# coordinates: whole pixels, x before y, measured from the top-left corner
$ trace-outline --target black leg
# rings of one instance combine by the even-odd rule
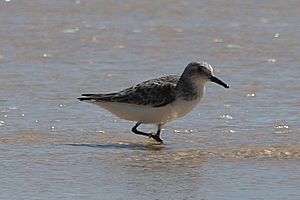
[[[156,134],[154,135],[152,135],[150,136],[158,142],[162,144],[163,142],[164,141],[160,138],[161,126],[162,125],[158,125],[158,129]]]
[[[137,131],[137,127],[141,124],[141,122],[137,122],[135,126],[132,128],[132,132],[136,134],[142,135],[150,137],[153,135],[150,133],[145,133],[138,130]]]
[[[155,139],[157,142],[162,143],[163,143],[163,142],[160,137],[161,127],[161,125],[158,125],[158,129],[156,134],[142,132],[138,130],[137,131],[137,127],[141,124],[141,122],[137,122],[133,128],[132,127],[132,132],[136,134],[147,136],[147,137]]]

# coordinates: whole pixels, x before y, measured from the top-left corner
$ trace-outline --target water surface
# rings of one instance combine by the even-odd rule
[[[299,163],[300,152],[299,113],[300,102],[299,67],[300,40],[299,11],[300,5],[298,1],[212,1],[162,1],[158,2],[138,1],[40,1],[10,1],[0,2],[0,160],[0,199],[197,199],[299,199],[300,176]],[[195,110],[184,118],[166,125],[162,135],[166,145],[158,145],[146,138],[135,135],[129,131],[134,123],[121,120],[106,111],[75,100],[83,92],[113,92],[154,77],[171,74],[180,74],[188,63],[195,60],[205,60],[215,68],[215,74],[232,87],[228,90],[214,84],[207,85],[205,98]],[[144,126],[142,130],[151,131],[156,127]]]

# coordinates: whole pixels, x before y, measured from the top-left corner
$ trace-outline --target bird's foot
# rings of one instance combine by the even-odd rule
[[[158,134],[152,134],[148,137],[150,138],[154,138],[153,139],[161,144],[163,144],[163,141]]]

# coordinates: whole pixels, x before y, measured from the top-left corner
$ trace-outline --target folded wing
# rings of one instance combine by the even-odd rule
[[[176,85],[180,77],[176,75],[172,75],[159,78],[146,81],[141,83],[137,85],[123,90],[117,93],[101,94],[82,94],[83,97],[78,98],[79,100],[83,101],[87,100],[92,101],[115,102],[133,104],[138,105],[142,105],[155,107],[159,107],[164,106],[174,101],[176,97],[175,94]]]

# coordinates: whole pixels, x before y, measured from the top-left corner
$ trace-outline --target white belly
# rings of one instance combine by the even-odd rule
[[[156,107],[137,105],[123,103],[109,102],[89,102],[99,106],[109,111],[120,118],[127,120],[134,121],[138,121],[143,123],[158,124],[163,124],[174,120],[184,116],[190,112],[198,103],[201,98],[191,101],[179,100],[165,106],[161,107]]]

